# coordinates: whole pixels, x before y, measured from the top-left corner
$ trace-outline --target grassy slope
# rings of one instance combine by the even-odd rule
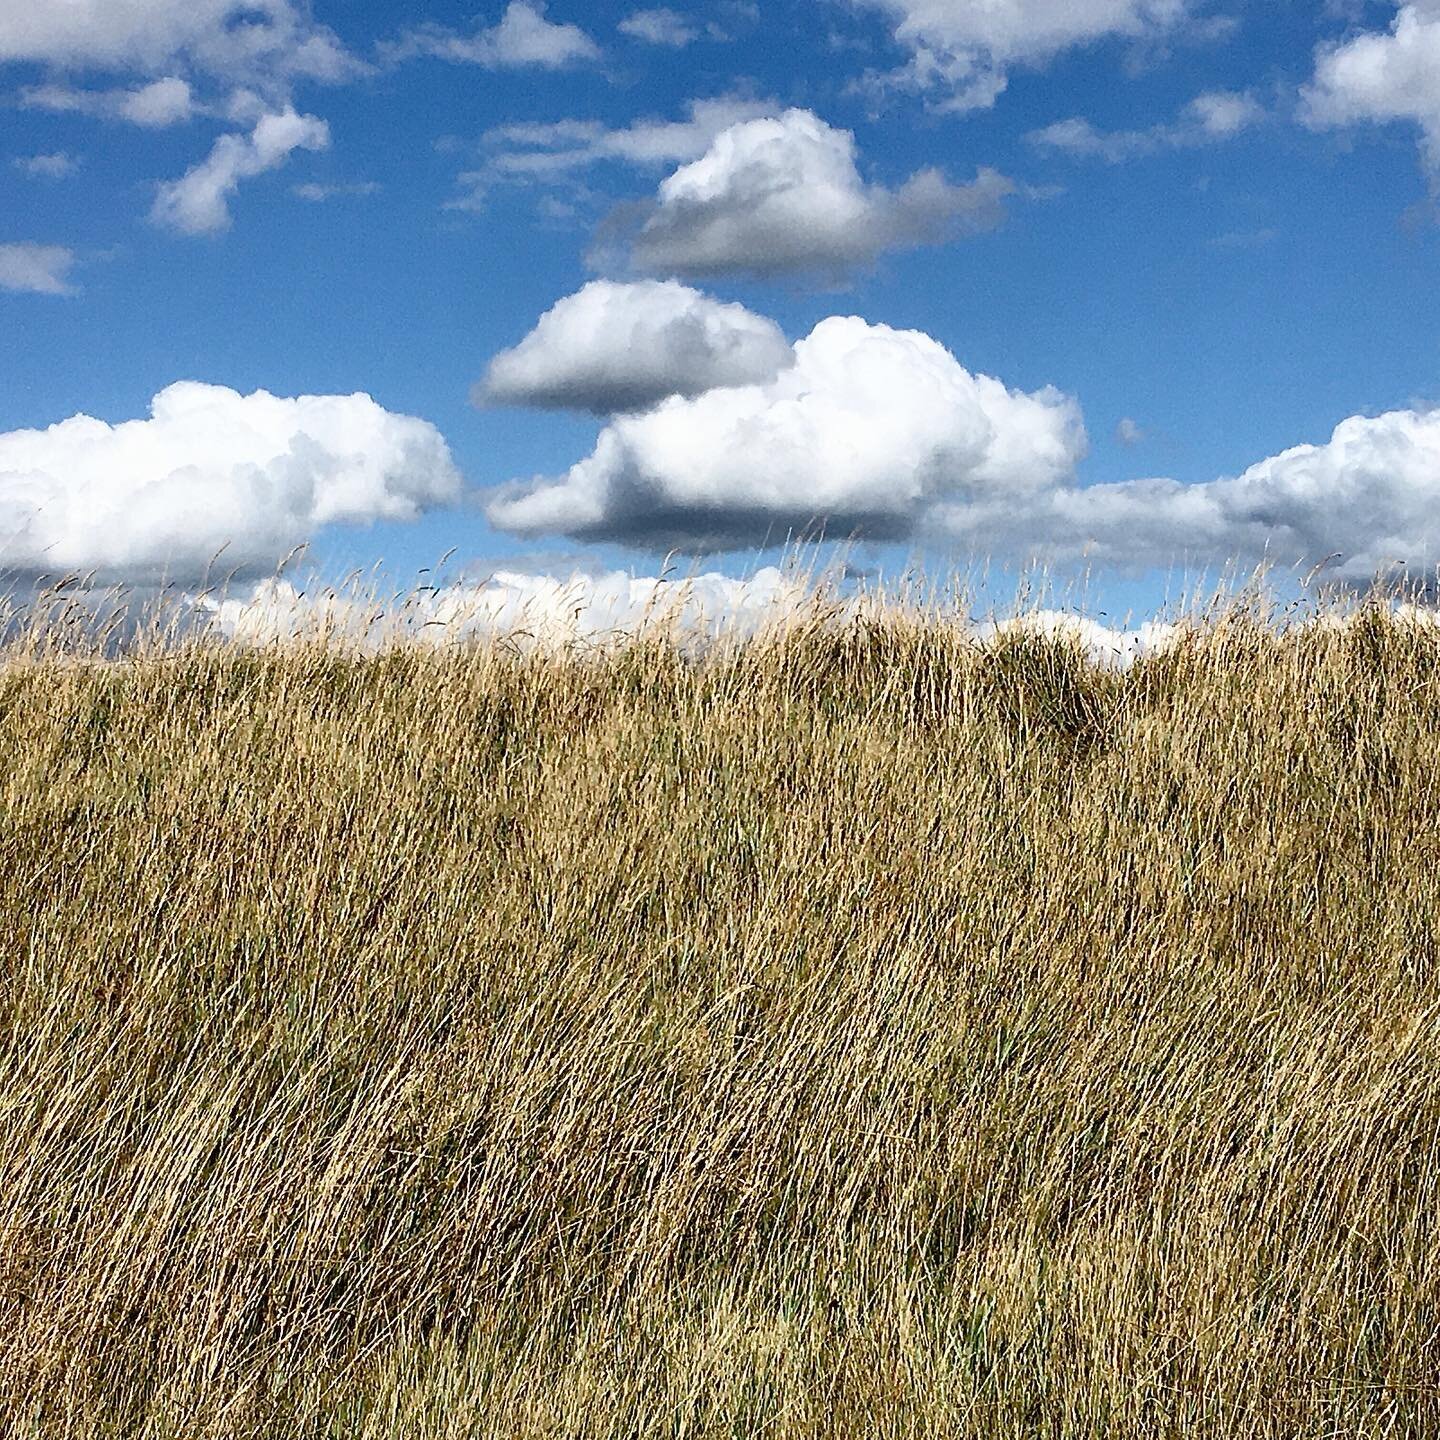
[[[1440,637],[1376,619],[1281,640],[1242,620],[1122,675],[1094,671],[1063,645],[1020,639],[980,655],[955,631],[895,625],[792,633],[695,666],[655,643],[592,661],[401,651],[368,661],[318,649],[184,651],[114,666],[15,661],[0,668],[0,1109],[0,1407],[12,1435],[190,1437],[727,1436],[1223,1437],[1420,1436],[1440,1432],[1440,954]]]

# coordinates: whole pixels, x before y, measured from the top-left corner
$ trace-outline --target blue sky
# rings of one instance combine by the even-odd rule
[[[916,554],[938,567],[984,557],[1098,571],[1104,600],[1145,608],[1171,568],[1346,558],[1339,568],[1355,584],[1394,559],[1416,570],[1440,562],[1440,228],[1440,5],[1273,0],[1005,0],[982,15],[973,0],[778,0],[658,9],[627,3],[384,6],[370,1],[72,0],[53,8],[0,0],[0,565],[24,574],[68,565],[122,578],[179,575],[221,534],[256,572],[300,539],[326,574],[383,561],[400,576],[452,549],[466,568],[615,566],[651,574],[672,545],[732,574],[759,564],[762,544],[808,521],[876,539],[860,553],[893,566]],[[574,359],[567,311],[505,404],[473,405],[471,387],[553,307],[599,278],[612,282],[585,375],[545,376]],[[688,347],[689,392],[668,399],[665,365],[637,415],[595,415],[588,384],[656,366],[655,325],[672,313]],[[801,357],[712,383],[716,344],[735,354],[736,305],[779,326]],[[186,392],[209,419],[94,435],[56,424],[75,416],[144,423],[155,395],[189,380],[239,393]],[[304,405],[254,421],[245,399],[258,389],[286,399],[373,396],[368,412]],[[193,173],[214,154],[235,183],[219,200]],[[995,377],[1020,402],[975,393],[974,376]],[[426,421],[439,435],[397,439],[400,416]]]

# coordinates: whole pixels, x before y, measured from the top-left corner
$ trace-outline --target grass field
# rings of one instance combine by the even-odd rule
[[[1018,632],[981,648],[958,626],[904,614],[801,624],[688,658],[659,634],[589,654],[502,646],[167,645],[122,661],[79,663],[16,643],[0,667],[0,1135],[0,1413],[5,1437],[415,1437],[973,1437],[977,1440],[1436,1436],[1440,1422],[1440,629],[1365,610],[1349,624],[1278,631],[1240,608],[1125,670],[1090,665],[1073,643]]]

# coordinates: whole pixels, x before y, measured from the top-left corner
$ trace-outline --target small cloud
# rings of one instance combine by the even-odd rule
[[[52,153],[17,158],[14,162],[15,167],[23,173],[33,178],[60,179],[72,174],[80,167],[80,162],[65,152]]]
[[[0,289],[13,292],[58,296],[70,296],[78,293],[78,288],[68,278],[77,258],[72,250],[61,246],[26,243],[0,244]]]
[[[498,23],[468,36],[432,22],[408,31],[400,40],[383,48],[388,59],[396,61],[422,56],[496,69],[530,68],[561,69],[600,59],[601,51],[593,39],[578,25],[548,21],[544,0],[512,0]]]
[[[25,108],[89,115],[104,119],[121,120],[146,128],[159,129],[188,121],[211,111],[198,104],[189,83],[172,75],[136,87],[89,90],[54,83],[26,88],[21,93],[21,103]]]
[[[1144,430],[1133,418],[1126,417],[1121,419],[1116,430],[1116,440],[1121,444],[1127,447],[1133,447],[1142,443],[1146,437]]]
[[[691,22],[674,10],[663,7],[636,11],[620,22],[617,28],[621,33],[645,43],[677,49],[686,47],[699,37],[699,32]]]
[[[1277,240],[1279,232],[1272,227],[1254,230],[1229,232],[1213,237],[1207,242],[1211,248],[1222,250],[1243,250],[1260,248]]]
[[[472,396],[479,405],[509,404],[548,409],[576,409],[604,415],[645,410],[674,395],[693,397],[718,388],[768,383],[794,363],[794,353],[779,326],[737,304],[721,302],[674,281],[624,284],[597,280],[556,304],[518,345],[497,355]]]
[[[311,182],[293,186],[291,193],[298,198],[314,203],[324,203],[333,199],[366,197],[379,192],[381,187],[377,181],[326,184]]]
[[[1185,107],[1175,121],[1142,129],[1103,132],[1082,116],[1066,119],[1026,135],[1027,142],[1040,149],[1060,152],[1075,158],[1097,158],[1112,164],[1169,150],[1194,148],[1231,140],[1266,119],[1264,107],[1249,93],[1214,91],[1200,94]]]
[[[328,125],[314,116],[302,115],[292,108],[261,116],[250,135],[226,134],[216,141],[209,156],[178,180],[161,184],[150,216],[155,223],[191,235],[216,234],[230,227],[231,219],[228,202],[243,180],[282,166],[296,149],[323,150],[331,143]]]

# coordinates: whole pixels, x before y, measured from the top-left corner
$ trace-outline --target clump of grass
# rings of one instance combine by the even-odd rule
[[[1008,632],[983,647],[960,625],[902,610],[819,610],[802,622],[699,653],[662,634],[582,652],[501,643],[231,646],[178,635],[84,664],[20,638],[0,665],[0,1107],[0,1412],[14,1437],[868,1437],[1420,1437],[1440,1433],[1440,826],[1440,630],[1372,608],[1345,625],[1278,628],[1239,608],[1125,670],[1093,666],[1067,638]]]

